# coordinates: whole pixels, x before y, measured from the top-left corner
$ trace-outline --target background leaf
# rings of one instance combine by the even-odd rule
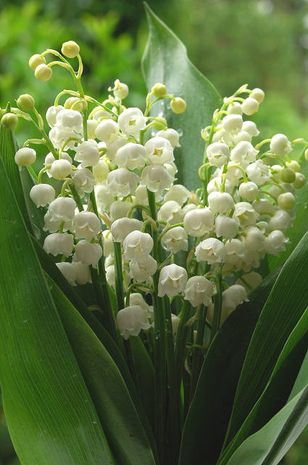
[[[198,70],[188,59],[185,46],[167,26],[156,16],[146,4],[146,9],[149,31],[149,39],[144,54],[142,64],[144,74],[148,89],[158,82],[165,83],[169,92],[185,99],[187,103],[187,111],[182,115],[174,115],[170,110],[167,103],[157,104],[154,110],[157,114],[163,110],[170,126],[180,131],[183,135],[180,141],[181,147],[175,150],[176,163],[178,168],[178,182],[183,184],[190,189],[194,189],[201,184],[198,175],[198,169],[203,160],[204,142],[200,136],[201,129],[210,124],[214,110],[220,105],[220,98],[216,89]]]
[[[234,436],[258,399],[269,380],[278,358],[290,334],[300,319],[306,308],[308,299],[308,288],[306,284],[306,278],[308,274],[308,233],[306,233],[283,267],[261,313],[246,356],[237,390],[228,432],[228,442]]]
[[[0,272],[1,279],[0,298],[0,375],[4,409],[11,437],[22,464],[29,465],[87,465],[101,463],[108,465],[114,463],[107,443],[89,394],[83,380],[47,287],[40,266],[24,224],[1,157],[0,164],[0,196],[3,204],[0,213],[0,245],[1,249]]]
[[[241,305],[226,321],[221,328],[211,346],[203,364],[195,394],[185,422],[179,464],[184,465],[208,465],[215,464],[220,453],[232,408],[235,392],[245,355],[255,326],[264,303],[274,282],[275,275],[266,279],[250,298],[250,302]]]

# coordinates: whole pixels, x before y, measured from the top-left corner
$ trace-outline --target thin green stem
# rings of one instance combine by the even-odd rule
[[[217,332],[218,332],[221,320],[222,304],[222,277],[220,271],[216,276],[216,288],[217,292],[214,298],[214,313],[211,331],[210,341],[212,342]]]
[[[123,279],[122,258],[121,243],[117,242],[113,242],[114,248],[115,270],[116,278],[115,276],[116,292],[118,306],[118,310],[123,309],[125,305],[124,298]]]
[[[194,393],[197,383],[199,376],[202,363],[204,355],[204,351],[202,349],[204,337],[205,327],[206,320],[207,308],[202,305],[199,309],[198,314],[197,333],[195,342],[196,346],[193,351],[192,364],[191,388],[191,399]]]

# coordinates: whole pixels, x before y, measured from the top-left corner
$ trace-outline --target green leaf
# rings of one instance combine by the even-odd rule
[[[307,424],[308,418],[308,388],[304,388],[260,430],[246,439],[240,447],[235,452],[227,463],[227,465],[278,465],[281,460],[303,430]]]
[[[158,114],[163,110],[170,126],[184,133],[180,141],[181,147],[174,152],[178,169],[178,182],[193,190],[201,184],[198,175],[198,169],[203,160],[204,144],[200,134],[201,130],[211,123],[213,112],[220,104],[220,98],[216,89],[199,71],[188,59],[185,46],[175,35],[153,12],[146,4],[146,9],[149,31],[149,39],[143,56],[142,67],[148,89],[158,82],[164,83],[167,87],[168,92],[185,99],[187,103],[187,111],[182,115],[174,115],[168,108],[168,103],[157,103],[153,110]]]
[[[235,392],[246,351],[261,310],[273,284],[275,275],[266,279],[251,297],[249,302],[239,307],[226,321],[218,333],[211,346],[203,364],[195,394],[185,422],[179,461],[179,465],[210,465],[215,464],[220,453],[232,408]]]
[[[308,352],[307,352],[302,364],[301,368],[299,372],[291,393],[289,399],[291,399],[296,395],[297,395],[299,391],[303,389],[308,383]]]
[[[284,406],[287,401],[301,366],[307,350],[308,310],[307,309],[290,335],[279,357],[268,384],[241,427],[223,454],[223,458],[222,463],[226,463],[233,453],[247,437],[254,433],[261,428]],[[308,381],[306,377],[306,386]]]
[[[58,311],[88,388],[93,400],[100,420],[117,462],[127,465],[155,465],[155,461],[150,444],[126,385],[116,365],[108,352],[70,302],[54,283],[51,290]]]
[[[235,398],[227,439],[231,440],[239,429],[263,391],[269,380],[285,343],[306,309],[308,298],[308,289],[306,281],[308,273],[308,233],[306,233],[283,267],[263,309],[253,335],[245,360]]]
[[[0,156],[0,246],[1,250],[0,271],[1,278],[0,299],[0,374],[4,408],[9,430],[17,453],[23,465],[81,465],[114,464],[113,459],[90,396],[84,382],[48,289],[37,257],[28,234],[2,161]]]

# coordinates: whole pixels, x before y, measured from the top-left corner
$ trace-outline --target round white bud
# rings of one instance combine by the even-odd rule
[[[209,194],[208,199],[208,203],[210,208],[212,212],[217,213],[225,213],[233,209],[234,207],[234,202],[232,197],[229,193],[223,192],[213,192]]]
[[[184,293],[184,299],[189,301],[193,307],[196,307],[203,304],[203,305],[208,306],[210,303],[213,296],[215,292],[215,287],[212,282],[203,276],[194,276],[189,278],[186,285]]]
[[[142,330],[146,330],[150,328],[150,325],[148,317],[148,313],[139,305],[131,305],[120,310],[117,314],[116,318],[119,331],[122,337],[127,340],[131,336],[138,336]]]
[[[265,95],[264,91],[262,89],[258,88],[254,88],[251,93],[250,96],[250,97],[254,99],[260,104],[263,102]]]
[[[175,97],[171,99],[170,103],[170,107],[172,111],[176,114],[180,114],[185,112],[186,110],[187,105],[185,101],[185,100],[180,97]]]
[[[51,185],[47,184],[37,184],[32,187],[29,194],[31,199],[35,204],[38,207],[42,207],[47,205],[52,202],[55,198],[55,191],[53,187]]]
[[[73,246],[74,244],[73,239],[74,239],[72,234],[64,233],[53,233],[45,237],[43,248],[46,252],[55,256],[59,255],[63,255],[67,257],[71,255],[73,250]]]
[[[29,166],[35,162],[36,158],[36,152],[33,148],[26,147],[19,149],[15,154],[15,158],[14,158],[17,165],[21,167],[24,166]]]
[[[277,134],[272,137],[270,144],[270,150],[274,153],[278,155],[282,156],[288,153],[292,150],[292,147],[290,142],[288,138],[283,134]]]
[[[199,243],[196,248],[195,255],[198,262],[204,261],[210,264],[221,263],[223,262],[225,255],[225,247],[223,243],[219,240],[215,238],[208,238]]]
[[[279,208],[272,217],[269,222],[269,226],[272,231],[275,230],[284,230],[289,228],[291,224],[292,220],[290,215],[284,210],[280,210]]]
[[[225,131],[230,132],[238,132],[242,129],[243,121],[242,116],[239,114],[230,114],[226,116],[225,116],[222,121],[222,126]]]
[[[184,268],[175,264],[171,264],[163,267],[160,272],[159,278],[158,291],[158,296],[162,297],[166,295],[169,297],[173,297],[179,294],[183,293],[188,279],[187,272]]]
[[[287,192],[279,195],[277,200],[278,204],[279,207],[283,209],[289,210],[293,208],[295,204],[295,197],[291,192]]]
[[[243,125],[242,129],[246,132],[249,133],[251,137],[253,137],[258,136],[260,132],[257,127],[255,123],[252,121],[245,121],[244,120]]]
[[[61,48],[61,52],[65,57],[70,58],[76,58],[80,51],[80,48],[78,44],[74,41],[71,40],[63,43]]]
[[[72,174],[72,165],[68,160],[64,159],[58,159],[54,161],[53,161],[50,168],[49,167],[49,172],[50,176],[57,180],[63,180]]]
[[[50,79],[52,75],[52,70],[48,65],[44,64],[40,64],[35,68],[34,73],[35,78],[42,81],[46,81]]]
[[[29,67],[33,70],[35,70],[39,65],[47,63],[45,57],[39,54],[35,54],[31,56],[29,60]]]
[[[213,227],[214,222],[214,218],[213,214],[209,208],[200,208],[202,209],[197,208],[189,211],[185,214],[184,221],[184,229],[190,236],[195,237],[200,237],[209,232]]]
[[[242,109],[243,113],[249,116],[254,114],[258,111],[259,107],[259,103],[255,98],[249,97],[245,99],[242,104]]]
[[[242,199],[246,200],[250,202],[256,200],[257,196],[258,196],[259,190],[258,186],[254,183],[249,181],[250,182],[245,182],[240,184],[239,189],[239,193]]]

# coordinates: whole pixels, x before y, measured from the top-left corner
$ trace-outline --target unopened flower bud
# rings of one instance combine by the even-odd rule
[[[251,93],[250,96],[250,97],[254,99],[260,104],[263,102],[265,95],[264,91],[262,89],[258,88],[254,88]]]
[[[42,81],[46,81],[50,79],[52,75],[52,69],[48,66],[45,64],[41,64],[36,67],[34,72],[35,78]]]
[[[4,127],[8,129],[13,130],[15,129],[18,123],[18,117],[13,113],[6,113],[2,116],[1,121],[1,123]]]
[[[229,211],[234,208],[234,202],[232,197],[229,193],[223,192],[213,192],[209,194],[208,199],[209,206],[211,210],[215,213],[225,213]]]
[[[15,155],[15,161],[18,166],[29,166],[35,162],[36,158],[36,152],[33,148],[25,147],[18,150]]]
[[[171,110],[176,114],[180,114],[185,112],[187,106],[185,100],[179,97],[176,97],[171,100],[170,105]]]
[[[222,121],[222,125],[224,130],[228,132],[237,132],[241,130],[243,124],[243,120],[241,115],[237,114],[232,114],[225,116]]]
[[[293,208],[295,204],[295,199],[294,195],[290,192],[288,192],[280,194],[277,200],[279,207],[283,209],[287,209],[288,210]]]
[[[65,57],[70,58],[76,58],[80,51],[80,47],[79,46],[76,42],[71,40],[63,43],[61,48],[61,52]]]
[[[278,155],[282,156],[288,153],[292,150],[292,147],[290,142],[287,137],[283,134],[277,134],[272,137],[270,144],[270,148],[272,152]]]
[[[160,83],[157,83],[152,87],[151,92],[155,97],[159,98],[163,98],[165,97],[167,93],[167,89],[165,85]]]
[[[257,112],[259,108],[259,103],[255,98],[249,97],[245,99],[242,104],[242,109],[243,113],[250,116]]]
[[[306,180],[305,176],[301,173],[295,173],[295,177],[294,186],[296,188],[300,188],[304,186],[306,181]]]
[[[35,101],[31,94],[23,94],[19,96],[16,102],[17,102],[18,107],[23,111],[29,111],[33,110],[35,105]]]
[[[33,70],[35,70],[39,65],[47,63],[46,62],[45,57],[39,54],[35,54],[31,56],[29,60],[29,67]]]
[[[296,178],[295,174],[293,170],[289,168],[283,168],[280,172],[280,177],[282,181],[288,183],[292,183],[294,182]]]
[[[55,179],[58,180],[63,180],[69,176],[72,172],[72,165],[68,160],[64,159],[58,159],[54,161],[53,162],[49,170],[50,175]]]

